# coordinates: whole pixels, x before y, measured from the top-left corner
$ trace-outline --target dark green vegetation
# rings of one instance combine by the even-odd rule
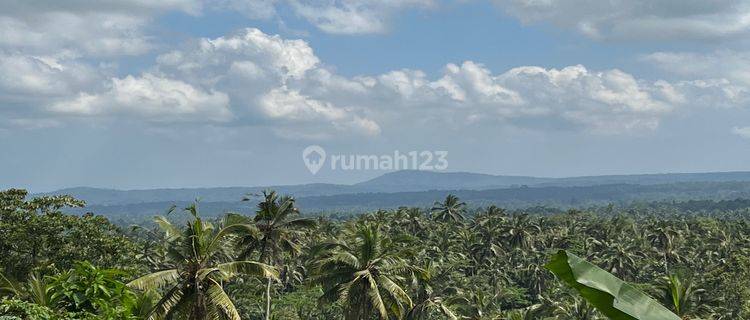
[[[499,176],[469,173],[446,173],[419,171],[398,171],[353,185],[318,184],[279,186],[271,188],[282,194],[294,194],[298,205],[310,213],[363,213],[380,209],[395,209],[401,206],[429,207],[435,199],[444,197],[448,193],[454,194],[473,207],[495,205],[513,209],[535,206],[549,206],[561,208],[576,208],[614,203],[626,206],[634,202],[702,200],[730,200],[740,198],[750,198],[750,172],[698,173],[604,176],[560,178],[543,178],[516,176]],[[219,217],[225,212],[242,210],[247,204],[240,201],[238,194],[259,193],[267,188],[261,187],[226,187],[218,188],[132,190],[127,191],[90,188],[74,188],[41,195],[71,195],[88,203],[87,208],[67,209],[67,213],[82,214],[90,211],[103,215],[116,222],[129,224],[147,220],[155,214],[174,204],[180,207],[186,207],[200,197],[202,213],[208,217]]]
[[[601,205],[580,211],[539,207],[510,211],[491,205],[480,207],[453,195],[428,206],[381,210],[337,220],[300,214],[301,203],[270,192],[232,213],[213,219],[201,217],[202,204],[187,206],[187,210],[170,210],[152,224],[132,228],[115,225],[96,215],[71,216],[60,213],[65,207],[84,205],[78,200],[63,196],[28,199],[23,190],[0,191],[0,261],[4,277],[0,278],[0,319],[334,319],[606,319],[579,294],[589,289],[571,285],[570,278],[558,278],[545,266],[565,249],[625,281],[629,287],[645,292],[683,319],[750,319],[750,204],[744,200],[721,201],[657,202],[622,207]],[[558,264],[558,269],[572,274],[574,268]]]

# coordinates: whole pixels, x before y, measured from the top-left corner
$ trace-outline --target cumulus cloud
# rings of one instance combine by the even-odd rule
[[[446,126],[466,128],[479,124],[507,127],[560,128],[610,134],[635,132],[657,128],[661,119],[677,108],[710,101],[733,105],[745,100],[747,93],[743,86],[733,87],[729,80],[647,81],[620,70],[591,70],[579,64],[559,69],[523,65],[497,74],[479,62],[469,61],[446,65],[438,76],[432,77],[422,70],[394,70],[380,74],[349,77],[343,76],[326,67],[306,41],[286,39],[250,28],[222,37],[200,39],[158,56],[155,65],[140,75],[106,76],[78,63],[73,59],[11,55],[0,64],[0,70],[9,70],[0,79],[0,96],[36,97],[47,112],[69,116],[90,117],[125,116],[160,122],[195,121],[240,126],[262,126],[283,137],[320,139],[387,134],[407,123],[416,131],[423,126]]]
[[[99,93],[81,93],[74,99],[55,103],[50,106],[51,111],[65,114],[86,116],[115,114],[136,116],[151,121],[165,121],[169,122],[186,121],[227,121],[231,119],[232,114],[229,108],[229,99],[226,94],[214,91],[206,92],[181,81],[161,77],[146,73],[140,77],[128,76],[122,79],[112,78],[109,90]]]
[[[372,135],[378,134],[380,129],[377,123],[360,115],[360,110],[351,106],[337,104],[329,100],[312,97],[295,88],[299,82],[308,82],[308,74],[320,68],[320,61],[306,41],[284,39],[277,35],[268,35],[257,29],[246,29],[231,35],[210,39],[202,39],[193,46],[167,53],[158,57],[158,70],[200,86],[209,87],[230,94],[232,106],[239,118],[239,123],[253,123],[282,124],[274,128],[282,135],[295,136],[306,136],[298,132],[303,129],[316,133],[315,137],[330,136],[341,131]]]
[[[159,66],[166,70],[171,70],[190,77],[205,77],[204,71],[212,70],[221,72],[212,72],[213,77],[221,76],[227,67],[235,66],[240,73],[246,73],[251,77],[261,77],[270,76],[284,80],[291,77],[299,78],[319,63],[319,59],[313,52],[312,48],[303,40],[286,40],[277,35],[268,35],[257,29],[248,28],[229,36],[212,39],[202,38],[197,45],[189,50],[176,50],[158,57]],[[269,72],[265,74],[258,74],[258,72]]]
[[[658,83],[647,83],[619,70],[593,72],[580,65],[557,69],[548,69],[531,66],[518,67],[496,75],[480,64],[468,60],[460,65],[451,64],[447,65],[442,76],[434,80],[425,79],[424,74],[419,72],[395,72],[378,77],[372,87],[381,87],[391,92],[402,105],[421,109],[424,113],[437,112],[439,118],[450,119],[463,118],[467,124],[478,120],[511,124],[530,122],[524,120],[535,119],[542,123],[558,123],[562,126],[573,126],[604,133],[620,133],[632,130],[653,129],[658,125],[659,119],[673,108],[673,101],[669,100]]]
[[[620,1],[578,0],[495,0],[496,4],[525,23],[550,23],[555,25],[573,29],[591,38],[598,39],[707,39],[745,35],[750,31],[750,3],[742,0],[724,0],[714,1],[692,0],[642,0]]]
[[[281,88],[279,89],[274,89],[261,97],[259,105],[267,116],[275,119],[279,119],[293,123],[301,123],[305,124],[318,123],[325,125],[331,124],[337,131],[348,132],[352,131],[366,135],[372,136],[380,133],[380,128],[378,124],[371,120],[352,115],[350,110],[336,107],[329,102],[315,100],[301,94],[297,91]],[[316,130],[319,134],[323,131]],[[295,135],[305,135],[297,133]]]
[[[102,79],[102,74],[107,68],[97,68],[63,56],[59,57],[51,56],[33,56],[18,54],[4,53],[0,50],[0,98],[6,102],[37,102],[41,100],[59,97],[65,97],[87,88],[91,89],[99,86]]]

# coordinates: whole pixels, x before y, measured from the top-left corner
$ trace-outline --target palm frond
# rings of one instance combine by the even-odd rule
[[[240,316],[233,302],[232,301],[223,289],[220,284],[212,280],[207,292],[209,304],[218,306],[222,311],[228,320],[241,320]]]
[[[150,320],[160,320],[166,318],[168,314],[172,314],[178,310],[178,305],[185,302],[183,298],[185,294],[184,289],[181,285],[175,285],[162,296],[160,300],[156,303],[148,314],[147,319]]]
[[[242,274],[243,275],[257,276],[278,281],[279,272],[274,267],[259,262],[251,261],[235,261],[216,265],[216,266],[210,269],[218,271],[230,278],[234,276]],[[207,270],[209,273],[211,270]]]
[[[372,305],[377,311],[380,318],[384,320],[388,318],[388,315],[385,304],[380,293],[377,283],[370,273],[360,276],[367,281],[368,288],[367,292],[369,300]]]
[[[170,240],[174,240],[182,235],[182,230],[171,223],[166,217],[162,216],[155,216],[154,221],[165,234],[166,238]]]
[[[181,277],[177,269],[169,269],[167,270],[159,271],[143,276],[132,281],[127,284],[129,287],[144,291],[149,290],[153,290],[161,288],[175,281]]]

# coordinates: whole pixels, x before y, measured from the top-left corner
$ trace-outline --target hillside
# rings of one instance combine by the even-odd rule
[[[681,173],[626,175],[592,176],[552,178],[521,176],[511,176],[458,172],[398,171],[384,174],[373,179],[352,185],[318,183],[318,184],[242,187],[196,188],[166,189],[122,190],[91,188],[86,187],[65,189],[36,195],[69,194],[86,201],[90,205],[101,205],[105,206],[161,202],[187,202],[199,198],[204,202],[237,202],[246,194],[254,194],[266,189],[274,189],[280,193],[293,195],[298,198],[352,194],[417,192],[437,190],[480,190],[522,187],[567,187],[618,184],[649,185],[694,182],[750,182],[750,172]]]
[[[434,201],[443,199],[449,193],[456,195],[471,206],[484,206],[492,204],[507,208],[521,208],[541,206],[552,206],[561,208],[582,207],[612,203],[626,205],[634,202],[657,201],[719,200],[750,199],[750,182],[680,182],[682,183],[648,185],[616,184],[588,186],[552,186],[507,188],[476,190],[441,190],[388,193],[362,193],[297,197],[298,206],[306,213],[329,213],[349,215],[367,211],[405,206],[430,207]],[[85,208],[68,211],[74,213],[93,212],[104,215],[117,222],[136,223],[144,221],[157,214],[161,214],[173,205],[181,208],[190,204],[192,200],[178,200],[111,205],[90,205]],[[253,213],[255,209],[254,202],[229,201],[200,201],[200,207],[204,214],[214,216],[229,212]]]

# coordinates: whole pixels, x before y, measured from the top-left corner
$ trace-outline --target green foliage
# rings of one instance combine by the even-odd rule
[[[30,320],[49,320],[56,319],[55,313],[52,309],[29,302],[13,299],[5,299],[0,302],[0,319],[5,320],[17,319]]]
[[[604,270],[575,255],[560,250],[547,265],[548,269],[564,282],[577,291],[584,298],[606,316],[613,320],[679,320],[680,318],[653,299],[633,286],[621,280]]]
[[[316,265],[316,282],[323,286],[324,291],[320,302],[329,303],[341,303],[344,307],[346,319],[364,319],[371,315],[376,315],[379,319],[402,318],[412,307],[412,300],[402,287],[404,280],[401,276],[410,268],[404,259],[404,249],[399,244],[384,236],[375,225],[358,225],[346,235],[345,241],[328,242],[321,245],[318,250],[324,250]]]
[[[134,243],[122,234],[121,230],[108,222],[106,218],[89,214],[82,216],[65,215],[60,212],[60,208],[83,206],[84,203],[67,196],[44,197],[26,200],[26,190],[12,189],[0,192],[0,235],[0,253],[0,262],[5,270],[5,274],[18,279],[23,279],[32,271],[38,271],[45,275],[73,267],[74,261],[88,261],[99,266],[133,269],[138,267],[133,265],[136,247]]]
[[[463,221],[465,218],[464,214],[466,211],[466,202],[461,202],[459,198],[454,195],[449,194],[443,202],[435,202],[433,207],[431,210],[432,216],[436,219],[443,221],[455,221],[453,222]]]
[[[125,272],[109,269],[100,269],[88,262],[76,262],[74,268],[53,277],[48,290],[51,294],[51,299],[61,308],[70,312],[87,313],[95,314],[109,318],[125,319],[130,316],[137,300],[136,295],[119,280],[126,276]]]
[[[204,220],[200,217],[196,204],[185,209],[190,215],[192,219],[187,222],[186,227],[181,229],[173,225],[164,217],[158,217],[154,220],[163,230],[168,254],[163,269],[141,277],[130,282],[127,286],[143,291],[164,289],[163,295],[146,316],[150,319],[173,318],[204,319],[208,317],[216,318],[241,319],[233,302],[224,290],[224,283],[240,275],[252,275],[267,278],[277,278],[277,273],[272,267],[258,262],[245,260],[236,260],[233,241],[237,238],[236,231],[245,229],[244,225],[230,225],[219,229],[212,223]]]
[[[296,257],[301,251],[300,241],[304,235],[303,231],[314,226],[315,220],[299,217],[299,211],[295,204],[294,198],[286,196],[280,197],[273,191],[264,191],[263,200],[258,203],[258,208],[253,219],[254,225],[242,224],[237,227],[241,230],[252,232],[242,232],[240,245],[243,249],[241,255],[246,258],[251,256],[254,252],[258,252],[259,261],[271,265],[281,267],[284,263],[284,253]],[[272,290],[273,283],[271,278],[267,279],[265,297],[266,301],[265,312],[265,319],[270,320],[272,311]],[[293,272],[282,272],[288,279]],[[237,220],[244,222],[240,217],[233,217]]]
[[[69,216],[58,212],[68,206],[81,204],[68,196],[28,200],[22,190],[0,191],[0,227],[9,237],[0,237],[1,262],[5,272],[0,281],[1,317],[51,319],[196,319],[258,319],[367,320],[508,319],[603,320],[606,315],[544,267],[550,256],[562,249],[569,253],[561,264],[574,279],[592,276],[573,273],[572,253],[627,282],[630,293],[633,287],[659,298],[663,305],[685,319],[750,319],[750,202],[739,200],[730,203],[674,202],[641,203],[623,207],[613,205],[565,211],[559,208],[538,207],[508,211],[494,206],[483,208],[464,206],[458,197],[446,197],[433,208],[405,207],[354,215],[350,212],[338,213],[339,220],[306,217],[297,210],[298,201],[269,192],[263,194],[257,209],[247,215],[231,214],[221,219],[203,219],[194,205],[187,208],[187,215],[177,216],[170,211],[150,224],[124,232],[98,216]],[[502,191],[523,196],[521,190]]]

